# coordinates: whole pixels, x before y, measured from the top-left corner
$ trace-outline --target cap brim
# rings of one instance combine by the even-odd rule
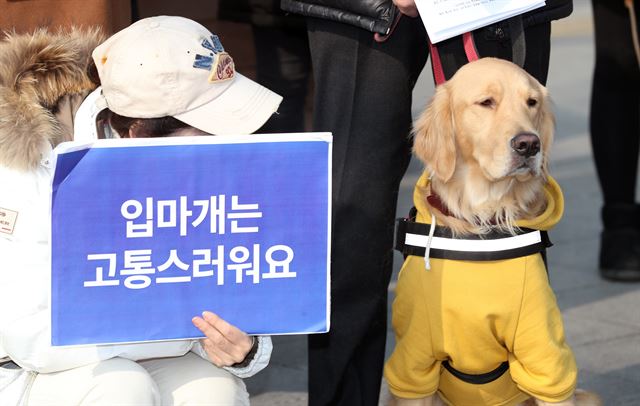
[[[282,100],[281,96],[236,72],[232,84],[221,94],[211,101],[191,110],[174,116],[177,119],[208,133],[217,135],[250,134],[259,129],[276,111]]]

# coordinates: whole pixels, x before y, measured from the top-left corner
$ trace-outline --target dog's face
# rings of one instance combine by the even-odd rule
[[[432,177],[431,185],[455,219],[450,216],[441,216],[442,223],[458,231],[471,232],[486,228],[496,223],[513,232],[515,220],[536,216],[545,206],[543,187],[547,173],[547,158],[553,136],[554,122],[547,90],[535,79],[513,63],[493,58],[484,58],[464,66],[447,82],[439,86],[430,104],[414,125],[414,152],[425,164]]]
[[[446,182],[453,176],[455,171],[478,171],[489,181],[497,181],[507,178],[514,178],[521,182],[543,174],[546,170],[546,159],[553,136],[554,120],[549,107],[550,102],[545,88],[525,71],[510,62],[493,58],[485,58],[463,66],[450,81],[438,87],[435,96],[425,112],[417,121],[415,127],[415,153],[441,181]]]

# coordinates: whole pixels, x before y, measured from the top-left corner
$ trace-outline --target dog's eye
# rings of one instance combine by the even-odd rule
[[[495,105],[495,100],[492,98],[487,98],[478,102],[478,104],[484,107],[494,107]]]
[[[536,99],[532,98],[528,98],[527,101],[527,106],[531,107],[535,107],[537,105],[538,101]]]

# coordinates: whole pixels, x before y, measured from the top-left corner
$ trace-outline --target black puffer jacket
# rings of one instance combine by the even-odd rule
[[[306,16],[333,20],[357,26],[370,31],[387,35],[398,12],[397,8],[393,5],[392,0],[281,0],[281,7],[285,11]],[[525,27],[558,19],[568,16],[573,10],[572,0],[547,0],[545,6],[527,13],[523,17],[523,23]]]
[[[399,10],[392,4],[392,0],[306,0],[281,0],[281,7],[285,11],[306,16],[319,18],[337,21],[353,25],[374,32],[382,34],[388,33]]]

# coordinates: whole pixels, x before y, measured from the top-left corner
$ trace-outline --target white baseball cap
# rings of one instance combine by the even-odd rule
[[[135,118],[152,118],[171,116],[194,127],[211,134],[249,134],[260,128],[278,108],[282,97],[236,72],[232,58],[224,49],[217,36],[198,23],[187,18],[171,16],[158,16],[140,20],[115,34],[95,49],[92,54],[101,82],[103,96],[109,109],[119,115]]]

